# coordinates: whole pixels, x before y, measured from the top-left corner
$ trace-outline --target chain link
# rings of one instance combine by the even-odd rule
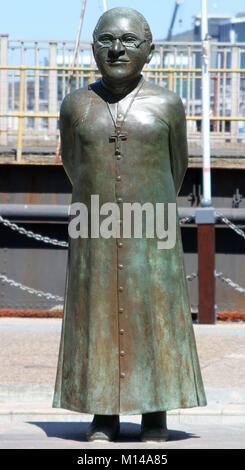
[[[216,211],[216,215],[220,217],[222,221],[238,234],[244,238],[245,240],[245,232],[237,226],[230,221],[225,215],[218,211]]]
[[[6,276],[2,274],[0,274],[0,279],[4,282],[5,282],[14,287],[17,287],[24,291],[27,291],[28,293],[36,295],[40,297],[46,297],[47,299],[61,301],[65,300],[62,297],[54,295],[50,293],[46,293],[42,291],[40,291],[24,285],[12,279],[10,279]]]
[[[190,275],[186,275],[186,279],[189,281],[193,281],[192,280],[197,278],[198,277],[198,273],[191,273]]]
[[[180,219],[179,222],[181,224],[185,224],[183,223],[189,222],[194,218],[192,217],[184,217]]]
[[[21,227],[16,224],[11,222],[7,219],[4,219],[1,215],[0,217],[0,221],[3,225],[8,227],[14,231],[18,231],[17,232],[30,238],[34,238],[35,240],[43,242],[47,244],[51,244],[57,246],[65,247],[67,248],[69,244],[65,241],[58,241],[60,240],[50,238],[37,233],[35,233],[29,230],[27,230],[23,227]]]

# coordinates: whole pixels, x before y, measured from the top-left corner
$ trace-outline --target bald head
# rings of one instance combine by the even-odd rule
[[[100,30],[101,25],[102,25],[105,20],[112,20],[122,16],[129,18],[136,21],[136,22],[141,24],[143,28],[145,35],[145,39],[150,42],[152,42],[152,34],[148,23],[142,14],[140,13],[136,10],[130,8],[122,7],[118,7],[109,10],[104,13],[99,19],[93,33],[93,38],[94,42],[96,40]]]

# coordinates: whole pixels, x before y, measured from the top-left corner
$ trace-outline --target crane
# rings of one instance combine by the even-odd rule
[[[175,4],[174,11],[173,13],[171,22],[170,26],[166,40],[169,41],[171,40],[173,27],[175,22],[176,17],[179,6],[185,2],[183,0],[181,1],[176,1]]]

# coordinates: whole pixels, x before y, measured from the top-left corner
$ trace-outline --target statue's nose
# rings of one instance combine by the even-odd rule
[[[119,38],[113,40],[111,47],[109,51],[109,53],[111,56],[118,57],[124,54],[125,52],[124,46],[123,45],[120,40],[121,39],[117,39]]]

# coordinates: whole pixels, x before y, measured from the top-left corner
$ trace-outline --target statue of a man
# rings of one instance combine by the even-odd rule
[[[144,80],[141,74],[143,66],[151,60],[153,49],[151,31],[144,17],[134,9],[114,8],[101,15],[94,32],[93,52],[102,78],[86,88],[79,89],[67,96],[62,103],[60,118],[62,158],[65,170],[73,186],[72,203],[84,203],[88,208],[91,228],[87,237],[70,238],[64,312],[57,375],[53,406],[95,415],[86,436],[90,440],[100,439],[114,440],[119,432],[119,414],[142,414],[141,440],[167,440],[166,411],[171,409],[200,406],[206,404],[192,324],[184,265],[182,244],[178,217],[175,222],[176,241],[167,249],[158,249],[156,236],[147,238],[145,230],[142,237],[109,237],[96,236],[94,213],[90,205],[91,195],[98,195],[100,204],[115,203],[119,209],[120,223],[126,203],[131,204],[174,204],[184,178],[188,160],[185,115],[181,99],[174,93]]]

